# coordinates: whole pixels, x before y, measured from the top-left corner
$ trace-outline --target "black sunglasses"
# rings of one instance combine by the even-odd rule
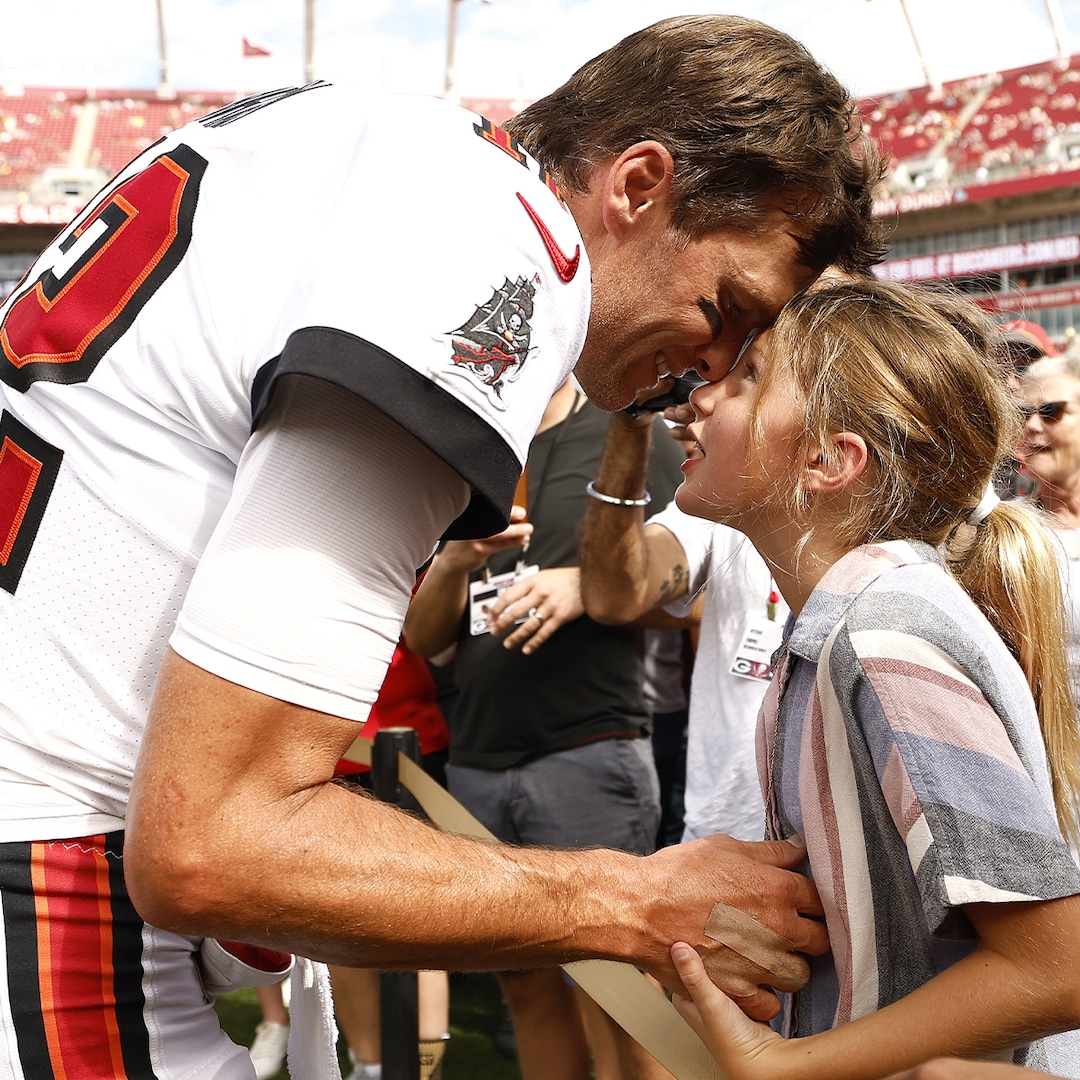
[[[1070,402],[1062,400],[1045,402],[1037,406],[1026,404],[1020,406],[1021,413],[1025,420],[1036,414],[1044,421],[1055,423],[1063,416]]]

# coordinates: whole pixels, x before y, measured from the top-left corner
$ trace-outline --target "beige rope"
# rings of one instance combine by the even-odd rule
[[[662,992],[633,966],[606,960],[586,960],[564,964],[563,968],[582,989],[662,1065],[679,1080],[727,1080],[726,1076],[693,1031]],[[480,839],[498,841],[474,816],[409,758],[398,753],[399,780],[410,791],[432,822],[444,831]],[[357,738],[343,757],[347,760],[370,766],[372,739]]]

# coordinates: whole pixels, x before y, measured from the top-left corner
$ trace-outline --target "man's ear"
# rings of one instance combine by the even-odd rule
[[[864,439],[857,434],[850,432],[841,432],[829,435],[826,447],[816,444],[810,451],[806,465],[807,487],[809,491],[827,494],[833,494],[844,490],[850,486],[865,472],[868,462],[868,449]]]
[[[602,195],[602,210],[605,229],[615,238],[620,239],[628,231],[640,226],[645,221],[657,220],[667,225],[674,175],[674,162],[671,154],[664,145],[654,140],[632,144],[611,162],[603,178]]]

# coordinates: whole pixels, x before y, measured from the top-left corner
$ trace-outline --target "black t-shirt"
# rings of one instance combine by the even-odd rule
[[[512,767],[546,754],[604,738],[643,735],[651,720],[642,695],[643,672],[634,628],[603,626],[584,616],[560,628],[532,656],[504,648],[503,637],[469,635],[467,621],[463,622],[454,666],[459,695],[451,720],[450,760],[455,765],[494,770]],[[578,566],[578,538],[587,502],[586,483],[596,477],[610,416],[586,401],[579,410],[535,438],[529,451],[527,505],[534,532],[524,561],[542,568]],[[650,462],[649,491],[653,499],[648,511],[663,509],[681,480],[682,451],[658,418]],[[520,548],[494,554],[487,564],[492,575],[512,570],[521,556]]]

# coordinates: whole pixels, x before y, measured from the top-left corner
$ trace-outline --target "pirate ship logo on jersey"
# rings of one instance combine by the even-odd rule
[[[468,321],[451,333],[454,370],[475,378],[480,384],[493,390],[495,403],[503,408],[502,394],[504,387],[519,376],[530,348],[531,328],[529,321],[533,314],[534,284],[520,276],[513,282],[505,277],[503,285],[495,289],[488,301],[476,309]]]

